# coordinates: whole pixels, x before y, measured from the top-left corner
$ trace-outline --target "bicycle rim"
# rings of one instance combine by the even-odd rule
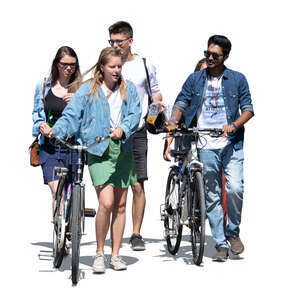
[[[205,239],[205,230],[206,208],[205,203],[204,184],[202,174],[199,172],[195,172],[193,183],[191,188],[190,211],[190,218],[191,238],[193,258],[195,264],[200,265],[203,259]]]
[[[172,170],[171,170],[168,177],[166,190],[165,201],[165,213],[164,222],[165,232],[165,236],[167,243],[167,247],[170,254],[175,255],[178,251],[181,242],[182,234],[182,225],[180,224],[180,220],[181,212],[179,194],[180,196],[180,186],[178,177],[176,173]]]
[[[72,194],[71,215],[71,229],[72,251],[72,282],[75,286],[78,283],[79,279],[79,264],[80,250],[81,228],[81,196],[80,187],[79,185],[75,185],[72,190]]]

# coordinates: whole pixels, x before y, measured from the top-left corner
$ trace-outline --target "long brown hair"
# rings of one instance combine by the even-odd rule
[[[89,94],[89,101],[91,102],[93,99],[93,95],[94,95],[96,91],[99,97],[99,89],[104,80],[104,75],[100,67],[101,65],[105,65],[108,63],[110,55],[111,56],[121,57],[121,54],[119,50],[115,49],[112,47],[105,47],[101,52],[98,59],[97,63],[82,75],[84,76],[90,72],[90,71],[94,70],[94,76],[91,78],[85,81],[86,82],[91,81],[91,89]],[[118,84],[120,88],[120,93],[123,100],[127,99],[126,98],[126,86],[125,82],[122,78],[121,75],[118,81]]]
[[[58,65],[63,56],[68,55],[76,59],[76,64],[74,72],[71,76],[69,81],[68,92],[75,93],[79,86],[80,86],[81,80],[81,76],[78,59],[76,52],[70,47],[68,46],[63,46],[58,49],[58,50],[54,59],[53,60],[51,68],[51,86],[54,86],[59,78],[59,74]]]

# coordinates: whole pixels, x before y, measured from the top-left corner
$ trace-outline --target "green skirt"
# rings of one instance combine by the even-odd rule
[[[110,186],[125,188],[136,183],[137,179],[134,160],[132,152],[126,154],[121,151],[121,142],[117,140],[110,139],[109,146],[101,157],[88,153],[88,166],[92,182],[94,186],[105,185],[112,185]]]

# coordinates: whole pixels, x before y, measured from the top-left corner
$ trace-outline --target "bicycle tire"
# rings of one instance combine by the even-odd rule
[[[182,230],[183,226],[180,222],[181,212],[180,201],[179,196],[180,198],[180,184],[179,180],[178,175],[174,170],[171,170],[168,177],[166,189],[165,200],[165,213],[164,220],[165,236],[167,244],[167,248],[170,254],[174,255],[177,253],[180,246],[182,235]]]
[[[66,230],[65,221],[63,216],[60,216],[60,209],[57,209],[60,207],[61,203],[62,194],[63,188],[65,182],[65,178],[60,178],[59,181],[55,196],[56,202],[56,207],[54,213],[54,217],[53,224],[54,222],[53,235],[53,264],[54,268],[58,268],[61,266],[65,252],[66,234]]]
[[[72,193],[71,216],[71,230],[72,252],[72,282],[75,286],[78,283],[79,279],[79,264],[80,250],[81,228],[81,196],[80,185],[76,184],[75,184],[72,189]]]
[[[193,181],[191,189],[190,206],[190,218],[191,240],[192,248],[193,260],[196,265],[200,265],[203,260],[204,249],[205,239],[205,231],[206,209],[205,200],[204,183],[202,174],[198,170],[193,176]]]

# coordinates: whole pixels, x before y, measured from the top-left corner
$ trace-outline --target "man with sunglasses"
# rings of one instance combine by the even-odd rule
[[[213,237],[216,242],[216,252],[211,259],[215,261],[227,261],[229,247],[234,255],[238,255],[244,251],[244,246],[239,236],[241,219],[244,186],[243,169],[244,154],[243,153],[244,125],[254,114],[251,97],[247,81],[244,75],[238,72],[228,69],[224,64],[229,55],[231,48],[231,42],[223,35],[214,35],[208,39],[208,48],[204,53],[207,64],[207,69],[191,74],[185,82],[175,102],[176,112],[176,119],[180,120],[182,113],[186,112],[185,122],[187,127],[210,128],[222,128],[223,134],[220,138],[206,137],[198,140],[199,156],[204,165],[204,177],[206,189],[206,204],[207,214]],[[226,178],[227,206],[227,225],[225,222],[221,203],[222,167]]]
[[[147,133],[145,126],[145,118],[148,108],[148,95],[151,95],[153,102],[162,102],[162,97],[156,75],[156,69],[148,60],[144,62],[140,56],[131,52],[131,46],[133,43],[133,31],[131,26],[128,22],[120,21],[109,27],[109,33],[110,37],[109,44],[121,52],[123,65],[122,66],[122,75],[125,79],[129,80],[135,84],[137,88],[143,110],[138,130],[133,136],[133,153],[136,165],[137,179],[138,179],[137,183],[131,186],[133,194],[132,212],[133,228],[133,232],[130,241],[132,249],[137,251],[141,250],[145,250],[145,244],[140,232],[142,224],[146,202],[144,186],[144,181],[148,179],[147,168],[147,150],[148,146]],[[148,83],[146,71],[146,66],[149,77],[149,83]]]

